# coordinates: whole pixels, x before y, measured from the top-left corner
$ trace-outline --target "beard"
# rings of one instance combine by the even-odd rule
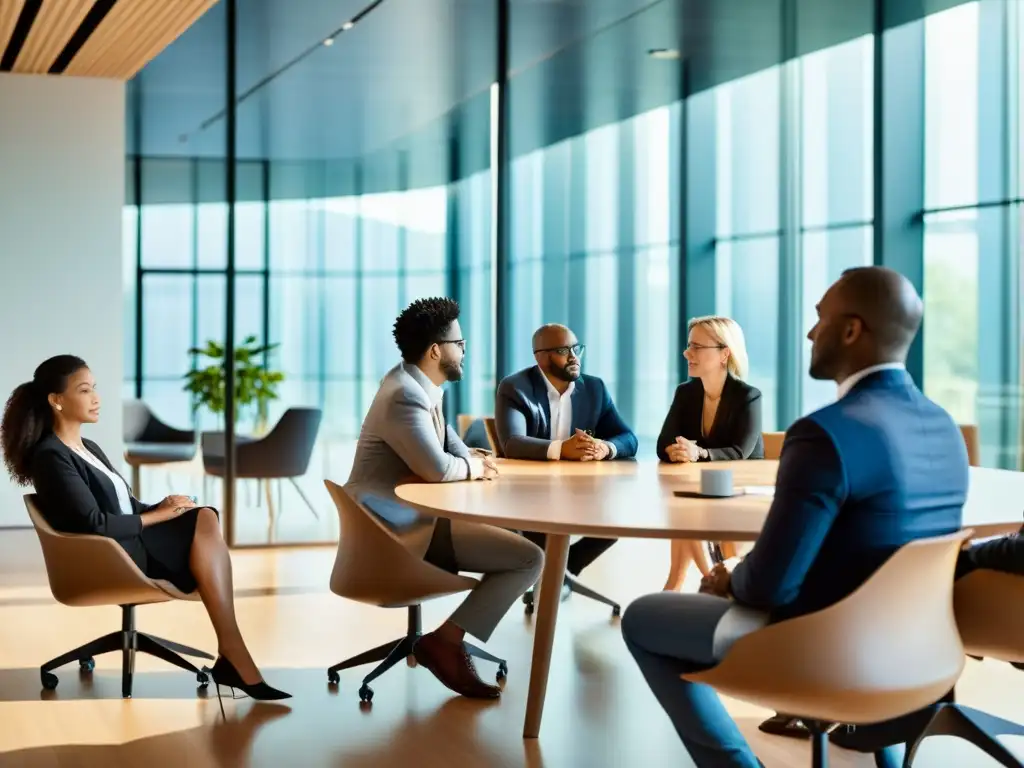
[[[830,380],[834,378],[836,368],[837,350],[836,346],[829,346],[825,344],[817,344],[812,347],[811,360],[809,366],[809,374],[812,379],[819,380]]]
[[[568,365],[564,367],[560,367],[552,366],[550,370],[552,375],[561,380],[569,383],[577,381],[581,374],[579,367],[574,371],[570,371]]]
[[[455,361],[442,360],[440,364],[440,369],[448,382],[457,382],[461,380],[463,372],[461,363],[453,362]]]

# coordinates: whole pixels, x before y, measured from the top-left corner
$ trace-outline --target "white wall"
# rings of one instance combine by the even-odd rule
[[[100,424],[87,427],[86,435],[98,442],[112,459],[122,454],[121,399],[123,355],[121,216],[124,202],[125,150],[125,86],[119,81],[65,77],[0,74],[0,398],[4,403],[15,386],[31,378],[35,367],[50,355],[68,353],[83,357],[94,371],[104,402]],[[0,481],[0,527],[29,524],[21,496],[27,490],[16,487],[3,471]]]

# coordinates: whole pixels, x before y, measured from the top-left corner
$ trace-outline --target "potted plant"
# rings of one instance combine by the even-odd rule
[[[278,398],[278,386],[285,377],[282,372],[271,370],[257,359],[277,348],[279,344],[260,345],[254,335],[249,335],[235,350],[235,420],[255,405],[255,434],[262,434],[267,426],[269,402]],[[209,358],[209,364],[191,370],[184,377],[186,381],[184,389],[192,395],[194,413],[201,407],[205,407],[213,414],[224,414],[226,406],[224,345],[210,339],[204,347],[190,349],[189,354]]]

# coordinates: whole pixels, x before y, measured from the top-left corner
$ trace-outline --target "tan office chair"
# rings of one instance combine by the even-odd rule
[[[961,424],[960,429],[967,448],[970,466],[980,466],[980,440],[978,426],[969,424]],[[764,459],[780,459],[785,432],[763,432],[764,452]]]
[[[117,651],[122,651],[122,696],[129,699],[132,695],[135,654],[140,652],[149,654],[195,674],[201,687],[205,689],[210,679],[206,669],[199,669],[179,654],[213,660],[213,656],[192,648],[137,631],[134,622],[134,607],[138,605],[179,600],[199,601],[199,593],[183,594],[168,582],[147,578],[119,544],[110,538],[97,535],[59,533],[50,527],[37,508],[35,494],[25,494],[25,503],[42,548],[51,592],[57,601],[68,606],[120,605],[122,612],[121,631],[107,634],[45,663],[40,668],[42,686],[49,691],[55,689],[59,679],[51,670],[78,660],[81,672],[93,672],[95,655]]]
[[[500,444],[496,427],[496,421],[494,417],[484,417],[484,423],[488,439],[495,457],[500,458],[505,458],[505,455]]]
[[[448,572],[413,555],[378,517],[351,498],[343,488],[327,479],[325,484],[337,508],[340,521],[340,540],[330,582],[331,591],[342,597],[381,607],[406,607],[408,612],[407,632],[403,637],[369,650],[328,668],[329,685],[336,685],[340,682],[339,671],[369,663],[380,662],[363,680],[358,694],[363,702],[372,702],[373,691],[368,684],[406,657],[413,666],[412,648],[422,633],[421,604],[425,601],[470,590],[478,583],[477,579]],[[465,646],[470,655],[498,664],[497,679],[501,681],[507,674],[507,662],[465,641]]]
[[[960,429],[966,445],[970,466],[980,466],[980,438],[978,426],[971,424],[961,424]]]
[[[776,460],[780,458],[785,432],[763,432],[762,436],[764,447],[764,459],[769,460]]]
[[[967,654],[977,657],[985,657],[1008,662],[1019,668],[1024,660],[1024,612],[1020,609],[1024,601],[1024,576],[979,569],[959,579],[954,586],[954,610],[959,631]],[[1002,735],[1024,735],[1024,727],[1017,723],[953,702],[945,702],[940,705],[922,733],[908,745],[906,760],[909,765],[925,737],[940,735],[952,735],[969,741],[1005,767],[1020,768],[1023,764],[996,739]]]
[[[915,541],[903,546],[853,594],[824,610],[771,625],[737,639],[719,664],[708,670],[681,676],[685,679],[711,686],[729,696],[800,718],[812,735],[814,768],[827,765],[827,732],[838,723],[862,724],[894,719],[935,703],[952,689],[966,662],[953,611],[953,573],[958,550],[970,531],[950,535]]]

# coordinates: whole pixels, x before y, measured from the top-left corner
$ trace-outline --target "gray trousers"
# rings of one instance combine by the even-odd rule
[[[439,519],[424,560],[451,572],[465,571],[482,574],[482,579],[450,617],[453,623],[485,643],[508,610],[539,578],[544,563],[544,553],[539,547],[515,533],[489,525]]]
[[[665,711],[698,768],[757,768],[761,765],[712,688],[680,679],[680,675],[713,666],[722,658],[736,639],[765,625],[769,619],[766,614],[743,608],[725,599],[703,594],[685,594],[663,592],[641,597],[627,608],[622,620],[622,630],[625,641],[652,691]]]

